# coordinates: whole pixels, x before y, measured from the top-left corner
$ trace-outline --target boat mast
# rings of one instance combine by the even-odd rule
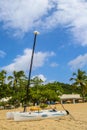
[[[30,82],[31,78],[31,74],[33,62],[34,54],[36,44],[36,40],[37,36],[39,33],[38,31],[34,31],[34,40],[32,52],[30,66],[29,70],[28,81],[26,91],[26,98],[25,96],[26,100],[25,98],[24,112],[26,111],[27,104],[29,97],[28,99],[29,94]]]

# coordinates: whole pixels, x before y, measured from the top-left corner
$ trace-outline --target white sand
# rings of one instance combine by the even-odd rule
[[[29,121],[15,122],[12,120],[7,120],[6,117],[6,112],[9,111],[19,111],[19,109],[5,110],[0,110],[0,130],[87,130],[87,103],[81,103],[77,104],[67,104],[63,106],[70,112],[70,113],[75,119],[74,121],[71,116],[59,117],[50,119],[46,119],[38,121]],[[56,106],[58,110],[63,110],[61,106],[62,105],[58,105]]]

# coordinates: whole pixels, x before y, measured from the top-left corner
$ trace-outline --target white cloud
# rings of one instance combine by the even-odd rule
[[[39,0],[14,0],[16,1],[12,0],[2,0],[4,1],[0,1],[0,21],[3,21],[4,23],[4,28],[13,28],[23,32],[26,32],[37,26],[38,26],[38,24],[43,16],[46,15],[47,15],[48,11],[48,9],[49,11],[51,7],[52,9],[53,4],[52,6],[52,2],[51,1],[49,5],[49,0],[43,0],[45,1]]]
[[[61,25],[65,27],[71,31],[74,36],[79,42],[80,44],[84,46],[87,45],[87,1],[85,0],[14,0],[1,0],[0,3],[0,21],[3,22],[3,27],[6,29],[14,29],[15,31],[15,35],[16,35],[21,32],[24,33],[30,31],[30,30],[39,29],[43,28],[45,31],[51,29],[55,28]]]
[[[52,67],[57,67],[58,65],[58,64],[54,62],[49,65]]]
[[[87,53],[83,55],[80,55],[76,58],[68,63],[69,66],[73,69],[77,69],[82,68],[86,66],[87,66]]]
[[[5,57],[6,53],[4,51],[0,50],[0,56],[1,58]]]
[[[19,55],[12,61],[14,62],[6,66],[2,67],[2,69],[4,69],[8,71],[9,72],[13,72],[14,70],[19,71],[20,70],[24,70],[25,72],[29,70],[29,68],[31,57],[32,50],[30,49],[26,49],[25,48],[24,53],[23,55]],[[34,54],[34,55],[33,69],[35,69],[39,67],[42,67],[47,59],[49,58],[47,57],[54,56],[54,53],[52,52],[38,52]]]
[[[87,45],[87,36],[86,38],[87,34],[87,16],[86,18],[87,14],[87,1],[83,0],[58,0],[57,7],[57,9],[51,16],[47,17],[45,24],[45,27],[46,25],[48,29],[55,27],[58,27],[56,26],[61,25],[65,27],[70,30],[77,41],[79,41],[80,44],[84,46]]]

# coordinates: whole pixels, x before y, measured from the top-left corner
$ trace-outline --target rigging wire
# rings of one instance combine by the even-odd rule
[[[67,115],[69,115],[75,122],[76,120],[75,119],[69,111],[65,109],[64,105],[61,103],[60,104],[65,111],[66,111]]]

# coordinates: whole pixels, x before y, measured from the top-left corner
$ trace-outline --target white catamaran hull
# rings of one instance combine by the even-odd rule
[[[19,112],[7,112],[6,115],[6,119],[14,119],[14,114],[17,113],[21,113]]]
[[[23,113],[14,113],[14,121],[18,121],[31,120],[37,120],[41,119],[50,118],[61,116],[63,116],[67,115],[66,111],[50,111],[46,110],[48,111],[37,112],[25,113],[27,112]]]

